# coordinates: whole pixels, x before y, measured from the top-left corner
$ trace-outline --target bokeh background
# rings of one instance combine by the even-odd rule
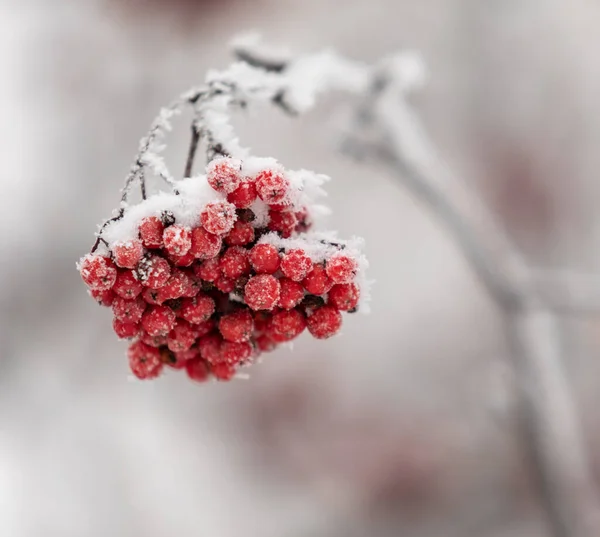
[[[243,121],[243,140],[260,154],[275,156],[290,167],[308,167],[331,175],[329,224],[345,235],[365,236],[374,285],[371,316],[349,316],[342,336],[317,344],[305,335],[292,351],[280,350],[253,369],[250,380],[203,386],[173,374],[151,383],[134,382],[128,373],[124,345],[112,335],[109,315],[88,298],[74,262],[90,248],[96,224],[111,213],[139,141],[159,107],[188,87],[202,81],[207,68],[224,67],[230,60],[227,44],[234,34],[252,29],[298,53],[332,47],[353,58],[371,62],[405,47],[421,51],[430,71],[429,85],[413,100],[445,160],[483,197],[533,264],[599,272],[600,120],[599,4],[588,0],[509,0],[503,1],[449,0],[0,0],[0,180],[1,184],[0,275],[0,534],[9,537],[234,537],[541,536],[549,534],[518,432],[513,381],[498,315],[442,226],[388,174],[341,157],[336,150],[341,116],[333,98],[309,117],[294,122],[275,113]],[[594,318],[564,319],[568,380],[574,391],[595,473],[600,476],[599,330]],[[189,129],[182,123],[172,138],[172,165],[182,167]]]

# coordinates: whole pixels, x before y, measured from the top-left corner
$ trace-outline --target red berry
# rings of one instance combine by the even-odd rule
[[[257,175],[255,182],[257,193],[261,200],[268,204],[275,204],[283,201],[288,193],[289,189],[289,182],[282,174],[272,170],[264,170]]]
[[[294,230],[297,233],[304,233],[310,230],[312,226],[312,222],[307,208],[305,207],[295,213],[297,222],[296,226]]]
[[[325,268],[320,264],[315,264],[312,271],[305,278],[302,283],[304,287],[310,294],[317,295],[322,295],[328,292],[334,284],[327,275]]]
[[[201,214],[201,218],[202,226],[209,232],[218,235],[223,235],[227,233],[232,229],[237,217],[234,205],[224,200],[209,202],[205,207]]]
[[[360,296],[360,289],[356,284],[351,283],[349,284],[342,284],[334,285],[330,290],[328,294],[328,304],[341,311],[348,311],[353,310],[357,306]]]
[[[131,240],[118,243],[113,246],[113,255],[116,263],[119,267],[132,269],[136,267],[136,266],[142,258],[144,252],[142,242],[138,239]]]
[[[196,348],[191,348],[186,350],[173,353],[179,363],[194,359],[199,357],[199,350]]]
[[[113,313],[116,318],[123,322],[135,323],[139,322],[146,308],[146,302],[140,297],[133,300],[127,300],[121,297],[117,296],[113,299],[112,307]]]
[[[192,230],[192,245],[190,250],[197,259],[208,259],[213,258],[219,254],[222,246],[222,240],[220,236],[210,233],[205,228],[199,227]]]
[[[260,274],[249,279],[245,287],[244,294],[245,303],[253,310],[271,310],[276,304],[280,295],[280,286],[279,282],[274,276],[266,274]]]
[[[220,363],[213,366],[211,370],[215,378],[220,381],[228,381],[232,379],[235,375],[235,367],[226,363]]]
[[[195,261],[195,257],[191,250],[183,256],[169,256],[170,261],[177,267],[188,267],[192,265]]]
[[[222,345],[222,352],[225,363],[232,365],[237,365],[244,362],[250,358],[253,351],[252,345],[247,342],[240,342],[224,341]]]
[[[155,336],[151,336],[145,332],[142,332],[140,339],[146,344],[153,347],[159,347],[163,346],[167,344],[167,336],[163,335]]]
[[[220,335],[216,334],[212,334],[201,338],[198,343],[198,347],[202,358],[209,363],[213,365],[217,364],[223,361],[223,357],[221,348],[223,341]]]
[[[289,238],[293,233],[297,224],[295,213],[290,211],[279,211],[269,210],[269,223],[268,225],[269,229],[278,233],[284,238]]]
[[[168,335],[170,331],[174,328],[176,320],[176,315],[171,309],[165,306],[151,306],[144,314],[142,317],[142,326],[147,333],[152,336]]]
[[[159,289],[167,283],[171,274],[171,268],[169,263],[165,258],[154,255],[143,258],[137,266],[135,273],[139,282],[143,285],[151,289]]]
[[[250,207],[257,197],[256,187],[253,181],[245,181],[240,184],[238,188],[229,194],[228,194],[227,198],[229,202],[234,204],[237,209],[246,209]]]
[[[198,335],[197,336],[199,339],[209,334],[215,328],[216,324],[212,318],[208,320],[203,322],[199,324],[195,325],[196,330]]]
[[[190,274],[179,269],[174,269],[171,276],[165,285],[159,289],[158,296],[159,302],[163,302],[184,297],[192,297],[197,294],[198,290],[195,279]]]
[[[192,380],[199,382],[205,382],[209,377],[209,372],[208,368],[203,360],[199,358],[195,358],[185,362],[185,367],[188,377]]]
[[[164,250],[171,256],[183,256],[188,253],[191,247],[191,229],[177,225],[173,225],[166,228],[163,233]]]
[[[130,368],[134,375],[140,379],[149,379],[156,378],[161,372],[163,368],[159,350],[149,346],[140,341],[131,344],[128,350],[128,356]]]
[[[303,313],[295,309],[293,309],[288,311],[284,310],[275,313],[272,318],[269,333],[272,337],[273,334],[277,336],[276,341],[288,341],[298,336],[306,327],[307,322]]]
[[[214,283],[217,289],[223,293],[229,293],[233,292],[236,286],[236,281],[232,279],[226,277],[222,275]]]
[[[109,258],[91,254],[89,254],[82,259],[80,266],[80,273],[84,281],[89,288],[96,291],[103,291],[111,289],[117,278],[117,270],[113,263]]]
[[[311,258],[301,249],[293,249],[283,255],[281,262],[281,270],[286,277],[297,282],[302,281],[312,269],[313,265]]]
[[[249,252],[249,259],[252,266],[257,273],[264,273],[271,274],[276,272],[280,264],[280,260],[278,251],[276,247],[270,244],[264,243],[255,245]]]
[[[238,246],[233,246],[228,248],[221,258],[219,266],[224,276],[231,279],[235,279],[245,274],[250,273],[251,267],[248,258],[247,250]]]
[[[167,345],[170,350],[174,352],[179,352],[188,350],[194,343],[197,337],[197,333],[193,325],[184,320],[178,320],[176,324],[169,334],[167,340]]]
[[[277,347],[277,343],[272,340],[269,336],[264,334],[256,337],[256,342],[258,349],[262,352],[269,352],[273,350]]]
[[[149,304],[154,305],[158,305],[162,304],[162,298],[161,300],[160,290],[146,288],[142,293],[142,298]]]
[[[269,209],[273,211],[282,211],[290,209],[291,205],[291,203],[289,199],[284,199],[282,202],[278,203],[273,203],[269,204]]]
[[[272,313],[264,311],[259,311],[254,313],[254,328],[256,333],[262,333],[266,331],[270,325],[272,317]]]
[[[182,303],[179,314],[182,318],[191,323],[198,324],[202,323],[211,317],[215,310],[215,303],[213,299],[206,295],[200,294],[192,298],[185,298]]]
[[[212,160],[207,167],[207,180],[211,187],[218,192],[225,194],[235,191],[242,179],[240,171],[241,169],[241,161],[225,157]]]
[[[140,237],[144,246],[151,249],[161,248],[163,245],[163,237],[164,225],[160,218],[153,216],[142,218],[139,228]]]
[[[115,284],[113,286],[112,290],[119,296],[126,299],[134,299],[141,293],[143,288],[141,283],[136,279],[131,269],[126,271],[119,271],[117,277]]]
[[[113,328],[118,337],[122,339],[135,337],[139,332],[139,326],[138,324],[120,321],[120,320],[115,318],[113,321]]]
[[[250,243],[254,240],[255,234],[254,228],[252,226],[249,222],[244,222],[238,219],[235,223],[232,229],[229,233],[225,238],[225,242],[230,245],[234,245],[241,246]]]
[[[355,276],[358,268],[358,265],[355,259],[341,253],[337,253],[327,260],[326,267],[326,272],[330,279],[336,284],[343,284],[350,283]]]
[[[90,289],[89,294],[101,305],[106,307],[110,307],[115,297],[114,293],[111,289],[101,291]]]
[[[281,288],[278,306],[284,309],[292,309],[300,303],[304,297],[305,291],[301,283],[292,280],[287,278],[282,278],[279,280]]]
[[[248,341],[252,335],[254,327],[253,319],[251,313],[246,310],[239,310],[222,316],[219,322],[219,330],[225,340],[236,342]]]
[[[200,264],[194,266],[194,274],[201,279],[207,282],[213,282],[218,279],[221,275],[219,263],[220,261],[217,257],[205,260]]]
[[[313,311],[313,313],[308,317],[307,324],[309,332],[317,339],[326,339],[336,334],[340,329],[342,322],[342,315],[338,310],[330,306],[323,306]]]

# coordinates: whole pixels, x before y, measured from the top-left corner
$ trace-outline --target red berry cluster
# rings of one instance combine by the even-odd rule
[[[181,225],[170,211],[144,217],[138,224],[138,237],[125,241],[115,242],[104,254],[92,253],[83,258],[79,266],[81,275],[95,300],[114,311],[113,327],[119,338],[133,339],[128,354],[131,370],[140,379],[156,378],[165,367],[184,369],[191,380],[202,381],[209,379],[230,380],[241,366],[253,363],[259,355],[297,337],[306,329],[317,339],[326,339],[337,333],[342,325],[341,312],[355,312],[361,291],[354,281],[359,265],[342,244],[328,244],[330,255],[316,262],[298,239],[310,228],[309,210],[294,206],[291,183],[282,172],[266,168],[250,177],[243,173],[241,163],[233,159],[221,158],[210,163],[207,169],[207,181],[222,197],[201,207],[197,227]],[[255,226],[256,214],[250,207],[259,202],[268,213],[268,223]],[[293,237],[294,247],[285,247],[285,239]]]

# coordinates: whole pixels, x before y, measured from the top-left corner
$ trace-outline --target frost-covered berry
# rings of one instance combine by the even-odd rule
[[[208,368],[206,364],[202,359],[198,358],[194,358],[185,362],[185,369],[188,377],[192,380],[199,382],[204,382],[208,380],[209,376],[209,372]]]
[[[291,211],[281,211],[269,210],[269,223],[268,225],[269,229],[276,232],[284,238],[289,238],[293,233],[297,224],[295,213]]]
[[[268,336],[266,334],[262,334],[256,338],[256,344],[258,348],[261,352],[268,352],[272,351],[277,347],[277,343]]]
[[[322,295],[328,292],[333,285],[333,283],[326,273],[325,267],[320,264],[314,264],[312,270],[302,282],[303,285],[307,292],[314,295]]]
[[[139,332],[140,328],[138,324],[120,321],[120,320],[115,318],[113,321],[113,328],[118,337],[122,339],[132,338],[136,336]]]
[[[143,299],[147,303],[151,305],[162,305],[162,300],[160,294],[160,290],[151,289],[149,288],[145,288],[141,295]]]
[[[296,226],[294,230],[297,233],[304,233],[310,230],[312,226],[312,221],[308,209],[304,207],[295,213],[296,221],[297,221]]]
[[[143,328],[149,335],[153,336],[168,335],[170,331],[174,328],[176,321],[176,315],[168,306],[152,306],[143,314],[141,322]]]
[[[182,318],[191,323],[195,324],[199,324],[210,319],[215,310],[215,303],[211,296],[200,294],[192,298],[185,298],[182,302],[179,314]]]
[[[231,193],[237,189],[242,179],[240,171],[241,169],[241,163],[239,160],[225,157],[212,160],[208,165],[206,169],[207,173],[207,180],[211,187],[218,192],[225,194]]]
[[[220,291],[227,294],[233,292],[236,286],[236,281],[223,275],[221,275],[214,283],[215,287]]]
[[[96,300],[99,304],[106,307],[110,307],[116,295],[112,290],[105,290],[101,291],[90,289],[89,292],[90,296]]]
[[[223,341],[220,335],[216,334],[212,334],[201,338],[198,343],[198,347],[202,358],[207,362],[213,365],[223,361],[222,349],[221,349]]]
[[[184,297],[192,297],[196,295],[198,291],[198,288],[195,280],[192,275],[180,269],[173,269],[171,276],[165,285],[158,290],[158,301],[163,302]]]
[[[270,274],[274,273],[278,270],[280,263],[280,259],[278,251],[276,247],[270,244],[264,243],[255,245],[249,252],[249,259],[252,266],[257,273],[263,273]]]
[[[138,323],[142,317],[147,305],[145,301],[140,297],[133,300],[128,300],[118,296],[113,299],[112,308],[115,318],[123,322]]]
[[[199,227],[192,230],[192,242],[190,251],[197,259],[208,259],[213,258],[219,254],[222,246],[222,238],[219,236],[209,232],[205,228]]]
[[[223,362],[212,366],[211,370],[213,375],[217,380],[222,381],[230,381],[235,375],[235,367],[229,364]]]
[[[114,244],[112,251],[115,262],[120,268],[134,269],[141,259],[144,253],[142,242],[138,239],[134,239]]]
[[[242,246],[252,242],[255,236],[255,232],[253,226],[248,222],[244,222],[238,219],[231,230],[225,238],[225,242],[230,245]]]
[[[215,321],[212,319],[208,320],[200,323],[195,326],[198,338],[201,338],[211,333],[215,329],[216,325]]]
[[[242,342],[224,341],[221,348],[224,362],[231,365],[237,365],[242,363],[249,359],[252,355],[253,349],[251,344],[247,342]]]
[[[239,209],[248,209],[256,199],[257,195],[255,183],[252,181],[243,181],[237,188],[227,196],[228,201],[233,204]]]
[[[271,310],[276,305],[280,295],[280,285],[278,280],[274,276],[267,274],[259,274],[249,279],[244,290],[244,301],[252,310]]]
[[[153,249],[161,248],[163,245],[163,233],[165,227],[161,219],[155,216],[150,216],[142,219],[139,226],[139,232],[142,243],[146,248]]]
[[[183,351],[173,352],[173,353],[179,363],[194,359],[199,357],[199,350],[196,348],[191,348]]]
[[[151,289],[159,289],[165,285],[169,279],[171,274],[171,266],[167,260],[157,255],[145,256],[139,263],[135,271],[135,274],[139,282],[143,285]]]
[[[286,277],[297,282],[302,281],[313,268],[313,264],[311,258],[301,249],[293,249],[282,256],[281,263],[281,270]]]
[[[207,282],[213,282],[217,280],[221,275],[220,264],[219,266],[220,261],[217,257],[205,260],[200,264],[194,266],[194,274],[198,277]]]
[[[327,260],[326,267],[326,272],[330,279],[336,284],[343,284],[350,283],[356,275],[358,267],[356,260],[342,253],[337,253]]]
[[[192,265],[195,261],[195,257],[191,250],[182,256],[169,256],[169,260],[177,267],[188,267]]]
[[[272,317],[272,313],[267,311],[258,311],[254,313],[254,327],[256,333],[264,333],[268,328],[270,324]]]
[[[287,278],[281,278],[279,281],[281,286],[280,297],[277,305],[281,308],[289,310],[297,306],[302,300],[304,298],[305,292],[304,288],[301,283],[292,280]]]
[[[142,292],[143,286],[135,277],[131,270],[124,271],[119,271],[114,285],[112,289],[114,293],[123,298],[131,300],[137,297]]]
[[[347,284],[338,284],[333,286],[329,291],[327,300],[330,305],[341,311],[350,311],[357,307],[360,296],[360,288],[354,283]]]
[[[166,228],[163,233],[164,250],[171,256],[184,256],[190,250],[192,242],[191,237],[191,229],[177,225],[173,225]]]
[[[111,289],[117,278],[117,270],[114,264],[109,258],[92,254],[89,254],[82,259],[80,266],[80,273],[83,280],[90,289],[97,291],[103,291]]]
[[[232,279],[236,279],[242,275],[250,273],[251,267],[248,258],[248,254],[247,250],[239,246],[233,246],[228,248],[222,256],[219,264],[222,274],[226,277]]]
[[[237,217],[235,210],[235,206],[233,204],[223,200],[214,201],[207,204],[201,214],[201,221],[202,225],[207,231],[216,235],[223,235],[227,233],[232,229]]]
[[[219,330],[224,339],[228,341],[239,342],[248,341],[252,335],[254,327],[253,319],[251,313],[246,310],[238,310],[223,316],[219,321]]]
[[[281,173],[271,170],[264,170],[257,175],[255,182],[257,193],[261,200],[268,204],[274,204],[282,202],[286,197],[290,187],[289,182]]]
[[[160,350],[149,346],[140,341],[131,344],[128,350],[128,357],[131,370],[136,377],[140,379],[150,379],[155,378],[161,373],[163,366],[160,356]]]
[[[146,344],[153,347],[159,347],[163,346],[167,344],[167,336],[163,335],[156,336],[152,336],[146,333],[147,332],[142,332],[140,339]]]
[[[326,339],[336,334],[339,330],[342,324],[342,315],[338,310],[330,306],[324,306],[314,310],[310,316],[308,317],[307,324],[309,332],[317,339]]]
[[[306,328],[307,322],[303,313],[296,309],[278,311],[273,315],[270,326],[269,335],[276,341],[288,341],[296,337]]]
[[[167,340],[167,345],[170,350],[174,352],[179,352],[187,350],[193,345],[197,337],[197,333],[193,325],[184,320],[180,319],[169,333]]]

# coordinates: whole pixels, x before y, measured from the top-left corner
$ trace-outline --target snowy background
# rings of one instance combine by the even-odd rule
[[[253,29],[299,53],[331,46],[351,57],[371,62],[403,47],[420,49],[430,68],[430,84],[415,101],[444,158],[483,196],[533,263],[599,271],[600,65],[598,61],[600,5],[586,0],[527,0],[496,2],[469,0],[0,0],[0,143],[3,220],[0,241],[0,535],[14,537],[187,537],[454,536],[533,537],[548,534],[532,484],[530,466],[517,436],[511,375],[497,314],[445,232],[430,214],[382,171],[347,161],[334,152],[341,118],[335,97],[298,123],[272,112],[242,123],[243,141],[262,155],[271,154],[291,168],[307,167],[331,175],[329,224],[345,236],[364,235],[374,280],[372,315],[347,317],[343,336],[318,344],[305,335],[292,352],[282,349],[253,369],[251,380],[200,387],[175,374],[151,383],[132,382],[124,355],[125,346],[112,335],[110,315],[88,299],[74,262],[90,248],[96,224],[111,213],[139,141],[159,107],[189,86],[202,81],[207,69],[228,64],[227,43],[235,33]],[[596,472],[600,475],[600,417],[597,406],[600,371],[600,326],[592,319],[565,322],[569,378],[578,399]],[[189,129],[184,123],[172,139],[172,165],[182,167]]]

